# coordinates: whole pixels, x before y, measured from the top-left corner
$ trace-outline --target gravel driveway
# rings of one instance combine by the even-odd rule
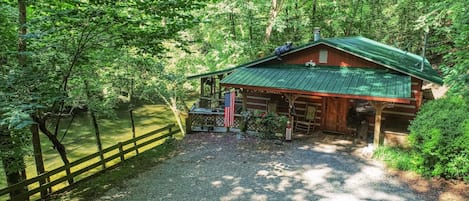
[[[126,182],[127,189],[112,189],[98,200],[274,200],[386,200],[398,201],[403,200],[422,200],[411,190],[405,184],[386,174],[385,166],[380,163],[360,156],[360,148],[347,140],[341,140],[336,136],[322,135],[318,137],[306,137],[299,139],[295,139],[290,143],[280,143],[270,140],[260,140],[249,137],[240,137],[234,134],[216,134],[200,133],[187,135],[185,139],[178,143],[178,155],[161,163],[153,169]]]

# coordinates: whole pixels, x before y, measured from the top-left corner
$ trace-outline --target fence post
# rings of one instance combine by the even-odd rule
[[[50,183],[51,181],[50,177],[49,175],[46,179],[47,183]],[[52,193],[52,186],[49,186],[48,191],[50,193]]]
[[[119,144],[119,153],[121,162],[125,160],[123,150],[123,146],[121,142],[117,143]]]
[[[188,134],[192,132],[191,128],[192,126],[192,120],[191,115],[192,114],[188,113],[188,117],[185,118],[186,128],[186,134]]]
[[[74,183],[73,181],[73,177],[71,175],[70,163],[65,163],[65,167],[66,175],[69,185],[69,186]],[[48,192],[51,193],[52,193],[52,191]]]
[[[168,129],[168,133],[171,133],[173,125],[171,125]],[[174,134],[170,134],[168,138],[171,139],[172,139],[173,135]]]
[[[103,150],[99,150],[101,163],[102,163],[102,169],[105,170],[106,169],[106,165],[104,155],[102,151]]]
[[[133,145],[134,143],[134,148],[136,152],[136,155],[140,154],[139,153],[137,145],[137,141],[135,140],[136,136],[133,136],[132,140],[133,139],[134,140]]]

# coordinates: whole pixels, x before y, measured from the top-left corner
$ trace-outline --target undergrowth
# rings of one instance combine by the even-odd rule
[[[427,177],[441,177],[447,179],[452,179],[469,181],[469,115],[469,104],[462,99],[457,97],[449,97],[428,102],[423,106],[415,119],[411,122],[409,140],[411,148],[407,149],[384,147],[380,147],[373,156],[384,161],[391,167],[403,170],[411,170]]]
[[[415,170],[415,164],[412,159],[414,157],[409,150],[401,149],[403,148],[390,147],[382,146],[384,147],[379,147],[375,152],[373,156],[374,157],[381,160],[385,162],[389,167],[401,170]]]

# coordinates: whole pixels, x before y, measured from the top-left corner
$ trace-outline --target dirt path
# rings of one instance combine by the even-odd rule
[[[180,154],[164,162],[145,174],[126,182],[127,189],[113,189],[97,200],[300,200],[390,200],[394,201],[405,200],[428,200],[425,194],[420,194],[411,190],[407,184],[400,181],[397,177],[387,173],[382,163],[356,156],[360,154],[360,149],[349,141],[336,139],[328,136],[322,138],[320,143],[317,138],[306,138],[288,143],[279,143],[247,137],[240,138],[233,134],[208,134],[200,133],[187,136],[178,146]]]

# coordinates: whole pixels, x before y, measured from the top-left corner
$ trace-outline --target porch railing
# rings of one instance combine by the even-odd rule
[[[191,111],[186,121],[186,129],[188,132],[195,131],[209,131],[214,130],[217,128],[224,128],[224,112],[218,112],[202,111],[204,112],[196,111]],[[256,131],[258,132],[266,130],[264,126],[256,124],[252,121],[247,121],[247,131]],[[233,128],[241,129],[243,122],[243,116],[240,114],[235,114],[234,123],[232,127]]]

